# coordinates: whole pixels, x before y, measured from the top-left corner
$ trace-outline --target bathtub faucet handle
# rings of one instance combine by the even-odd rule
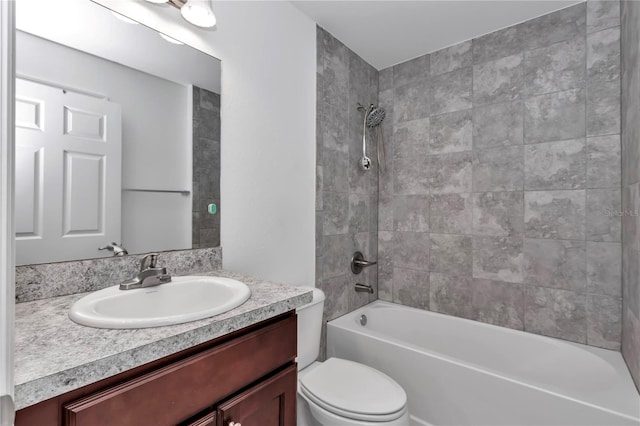
[[[357,250],[354,254],[351,260],[351,269],[354,274],[360,274],[364,268],[376,265],[378,263],[375,261],[369,261],[365,260],[363,254]]]

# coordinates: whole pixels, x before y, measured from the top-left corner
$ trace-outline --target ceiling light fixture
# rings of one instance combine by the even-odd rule
[[[181,14],[186,21],[196,26],[204,28],[210,28],[216,25],[216,19],[212,5],[212,0],[147,0],[147,1],[155,4],[166,3],[181,10]]]
[[[194,25],[205,28],[209,28],[215,26],[216,22],[216,18],[211,5],[211,0],[188,0],[181,9],[181,13],[183,18]]]

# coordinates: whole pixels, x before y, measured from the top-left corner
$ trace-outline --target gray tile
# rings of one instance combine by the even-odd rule
[[[512,101],[520,98],[523,85],[523,54],[519,54],[473,66],[473,97],[474,105]]]
[[[323,231],[324,217],[324,213],[320,211],[316,211],[315,220],[315,246],[316,258],[322,254],[323,246],[323,238],[324,234]]]
[[[409,157],[423,156],[429,154],[429,143],[430,121],[429,117],[415,120],[401,122],[393,125],[393,140],[388,142],[391,147],[387,148],[387,152],[392,151],[393,159]]]
[[[524,292],[523,285],[482,279],[473,279],[472,286],[472,296],[473,318],[478,321],[519,330],[523,330],[524,326]]]
[[[393,81],[394,87],[399,87],[408,84],[428,80],[430,72],[430,55],[424,55],[401,63],[397,65],[393,66]]]
[[[428,232],[429,228],[429,222],[428,218],[429,208],[429,195],[410,195],[408,196],[396,196],[393,201],[394,207],[393,222],[394,220],[394,230],[401,231]]]
[[[333,278],[350,273],[349,263],[352,253],[350,253],[351,243],[351,236],[347,234],[334,235],[324,236],[323,241],[323,248],[321,256],[321,266],[323,278]]]
[[[323,192],[323,166],[316,166],[316,211],[320,211],[323,210],[323,200],[322,196]]]
[[[586,343],[587,328],[586,323],[586,295],[569,291],[530,286],[525,288],[525,331],[568,340],[581,343]]]
[[[388,155],[385,162],[385,168],[384,172],[380,171],[378,174],[377,190],[380,195],[390,196],[395,193],[394,183],[395,175],[395,161]],[[425,164],[428,164],[428,157],[424,157]],[[370,188],[371,191],[376,191],[375,186]],[[385,140],[390,141],[393,139],[390,137],[387,139],[385,136]],[[428,184],[428,177],[427,176],[425,185],[429,185]],[[387,143],[387,153],[389,148]],[[429,187],[427,186],[427,192]]]
[[[446,154],[431,156],[429,160],[430,188],[432,194],[456,193],[471,192],[473,175],[472,170],[472,153],[468,152],[463,152]]]
[[[378,228],[378,223],[379,221],[378,216],[378,212],[379,196],[377,190],[369,195],[369,223],[368,232],[376,232]]]
[[[503,191],[513,191],[522,190],[524,185],[523,160],[523,146],[513,146],[478,150],[473,151],[473,192],[480,192]]]
[[[382,300],[392,301],[393,269],[393,232],[379,231],[378,234],[378,267],[378,298]]]
[[[401,195],[410,194],[427,194],[429,191],[429,174],[428,157],[413,157],[401,158],[393,161],[393,172],[394,188],[395,194]]]
[[[640,383],[640,321],[633,313],[630,309],[623,309],[623,324],[622,347],[622,353],[630,372],[636,383]]]
[[[621,91],[622,95],[621,104],[625,106],[622,110],[622,139],[623,181],[625,185],[633,184],[640,181],[640,167],[636,166],[640,163],[640,146],[637,142],[640,138],[640,128],[637,124],[640,120],[640,86],[637,72],[640,55],[636,47],[640,37],[637,23],[640,18],[640,9],[638,3],[623,1],[621,6],[623,10],[622,17],[623,22],[622,29],[622,41],[621,74],[622,84]],[[640,375],[640,368],[637,374]],[[640,353],[637,358],[640,359]]]
[[[605,295],[615,297],[622,297],[622,292],[621,284],[622,280],[622,248],[620,243],[611,243],[587,242],[587,292],[594,294]]]
[[[584,241],[553,240],[535,239],[525,239],[524,245],[525,273],[524,283],[531,285],[575,291],[584,293],[586,289],[586,245]]]
[[[430,54],[431,60],[431,75],[433,76],[453,71],[457,69],[467,67],[472,65],[472,41],[469,40],[434,52]]]
[[[525,235],[529,238],[547,238],[585,240],[585,203],[586,195],[584,190],[562,190],[560,191],[525,191]]]
[[[428,309],[429,305],[429,272],[402,268],[393,268],[393,302],[412,307],[424,309]]]
[[[440,195],[433,195],[430,197],[429,208],[430,231],[436,233],[471,234],[472,230],[472,201],[471,194],[444,194]]]
[[[528,95],[537,95],[578,88],[583,88],[585,83],[585,41],[583,36],[530,51],[525,53],[524,66],[524,92]]]
[[[323,229],[324,235],[346,234],[349,230],[349,196],[347,193],[325,192],[323,194],[324,216]]]
[[[621,219],[620,215],[621,207],[621,191],[618,189],[588,189],[586,196],[586,218],[587,232],[586,239],[590,241],[618,242],[621,241]]]
[[[349,275],[342,275],[337,277],[327,278],[320,281],[318,286],[325,294],[326,298],[324,304],[324,317],[328,320],[334,319],[347,313],[349,310],[348,302],[349,302]]]
[[[621,311],[622,306],[621,299],[598,295],[593,295],[589,294],[587,297],[587,344],[617,351],[621,348],[621,336],[622,332]]]
[[[573,89],[534,97],[526,100],[524,108],[525,143],[534,143],[558,140],[581,138],[585,136],[585,95],[583,89]]]
[[[472,252],[473,248],[472,237],[468,236],[445,234],[434,234],[433,232],[430,236],[430,271],[467,276],[471,276],[472,272]]]
[[[473,277],[508,282],[519,283],[523,283],[523,239],[519,237],[496,237],[474,236],[473,249]]]
[[[587,138],[587,188],[619,188],[621,184],[621,172],[620,168],[621,160],[621,144],[619,135],[611,135],[607,136]]]
[[[394,210],[395,206],[394,201],[394,197],[391,195],[382,194],[379,196],[378,209],[378,229],[382,231],[392,231],[394,228]]]
[[[586,7],[584,2],[525,22],[519,25],[522,36],[525,49],[532,49],[575,38],[586,33]]]
[[[640,235],[640,182],[623,188],[623,232],[623,266],[622,270],[623,278],[623,298],[628,304],[636,318],[640,315],[640,273],[640,238],[637,237]]]
[[[389,67],[379,71],[379,88],[378,86],[379,91],[384,91],[389,89],[393,89],[394,85],[393,78],[393,67]]]
[[[324,83],[323,94],[323,101],[339,108],[346,108],[348,104],[349,84],[349,80],[348,59],[346,55],[346,47],[337,40],[333,39],[330,44],[332,44],[332,48],[327,50],[327,54],[324,61],[323,79]]]
[[[499,146],[522,145],[524,134],[523,119],[523,105],[522,101],[516,101],[476,107],[473,110],[473,144],[475,149],[479,149]]]
[[[472,134],[473,130],[472,115],[472,110],[468,110],[458,111],[430,117],[430,124],[429,151],[432,154],[439,154],[466,151],[472,150]]]
[[[393,251],[394,261],[394,267],[399,267],[420,270],[428,270],[429,264],[429,233],[405,232],[394,232],[394,239]]]
[[[619,27],[615,27],[587,35],[587,71],[588,81],[590,85],[598,82],[609,82],[619,80],[620,76],[620,31]]]
[[[429,309],[432,311],[464,318],[472,318],[472,309],[471,278],[463,276],[439,273],[430,273],[430,292]]]
[[[530,190],[573,189],[580,189],[585,187],[586,181],[586,148],[584,139],[569,140],[528,145],[524,147],[525,189]]]
[[[325,191],[340,192],[344,192],[347,190],[349,183],[348,173],[349,167],[353,167],[349,161],[349,156],[345,153],[329,149],[324,149],[324,155],[323,176],[323,187]]]
[[[523,48],[522,32],[518,26],[513,26],[501,30],[495,31],[477,38],[473,39],[473,64],[479,64],[494,60],[521,52]]]
[[[430,86],[431,90],[431,114],[434,115],[471,108],[472,89],[473,81],[473,71],[471,67],[467,67],[458,70],[432,77]]]
[[[348,197],[348,232],[353,233],[369,231],[370,219],[370,196],[367,194],[357,194],[351,193]]]
[[[419,81],[417,82],[394,88],[394,98],[393,115],[395,123],[428,117],[430,115],[429,88],[429,81]]]
[[[589,0],[587,3],[587,33],[593,33],[608,28],[620,25],[620,1],[616,0]]]
[[[620,133],[620,121],[621,117],[620,110],[620,84],[619,79],[615,81],[591,84],[588,86],[587,99],[587,136],[595,136]]]
[[[316,73],[321,77],[324,69],[324,56],[325,54],[323,42],[324,34],[325,31],[320,27],[316,25],[316,60],[317,64]]]
[[[523,192],[486,192],[486,193],[473,193],[473,235],[501,236],[507,236],[522,235],[524,228],[523,220],[524,214],[524,197]]]

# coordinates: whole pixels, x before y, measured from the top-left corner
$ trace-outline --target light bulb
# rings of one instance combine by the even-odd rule
[[[205,28],[213,27],[216,23],[216,18],[211,5],[211,0],[188,0],[187,3],[182,6],[181,11],[183,18],[194,25]]]

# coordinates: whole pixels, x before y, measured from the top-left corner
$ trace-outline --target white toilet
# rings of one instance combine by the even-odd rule
[[[324,362],[315,362],[319,352],[323,310],[325,295],[320,289],[314,289],[312,302],[297,309],[298,319],[298,405],[297,426],[409,426],[410,422],[406,394],[403,388],[388,376],[377,370],[362,364],[338,358],[330,358]]]

